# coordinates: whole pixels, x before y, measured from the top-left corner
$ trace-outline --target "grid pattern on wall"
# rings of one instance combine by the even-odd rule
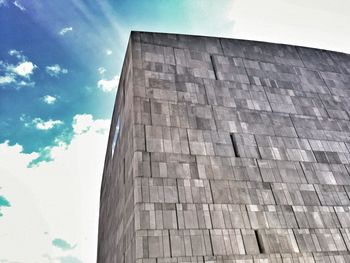
[[[132,32],[128,46],[115,105],[102,182],[99,231],[98,262],[145,263],[218,262],[226,263],[285,262],[350,262],[350,55],[317,49],[243,40],[156,33]],[[119,133],[117,144],[112,148],[115,130]]]

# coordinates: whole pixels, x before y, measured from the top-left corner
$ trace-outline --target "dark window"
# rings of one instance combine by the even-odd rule
[[[234,136],[234,134],[230,134],[231,139],[234,152],[235,157],[240,157],[240,155],[238,149],[236,140]]]

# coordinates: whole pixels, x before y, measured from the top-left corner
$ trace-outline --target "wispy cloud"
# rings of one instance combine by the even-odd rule
[[[104,79],[99,80],[97,84],[98,88],[102,89],[102,91],[106,92],[110,92],[117,89],[118,88],[119,80],[120,76],[118,74],[111,79],[110,80]]]
[[[103,75],[106,71],[107,70],[103,67],[99,67],[98,70],[99,74]]]
[[[9,50],[8,54],[11,56],[15,56],[18,60],[24,61],[25,60],[25,56],[24,56],[22,51],[19,51],[15,49],[11,49],[13,50]]]
[[[35,84],[35,82],[31,81],[17,80],[14,75],[15,74],[10,74],[12,75],[0,76],[0,86],[8,86],[12,85],[17,89],[24,87],[33,87]]]
[[[59,35],[63,35],[62,36],[71,31],[73,31],[73,27],[65,27],[63,28],[59,31]]]
[[[23,5],[16,0],[16,1],[13,2],[14,6],[15,6],[21,10],[21,11],[25,11],[26,9]]]
[[[36,118],[34,119],[33,119],[32,123],[35,127],[36,129],[43,130],[49,130],[55,127],[56,126],[61,125],[64,123],[60,120],[54,120],[50,119],[46,121],[45,121],[40,118]],[[29,126],[31,125],[27,125],[25,126]]]
[[[7,5],[7,1],[5,0],[0,0],[0,7],[5,6]]]
[[[5,76],[0,76],[0,86],[3,85],[5,85],[13,83],[16,81],[14,76],[12,75],[7,75]]]
[[[54,76],[56,77],[60,74],[67,74],[68,72],[68,70],[64,68],[61,68],[60,65],[56,64],[55,65],[47,66],[46,67],[46,71],[50,76]]]
[[[65,251],[68,250],[74,249],[77,245],[72,245],[66,241],[62,239],[58,238],[57,238],[52,241],[52,245],[61,249]]]
[[[56,97],[49,95],[45,95],[42,99],[45,103],[50,105],[55,103],[57,99],[56,98]]]

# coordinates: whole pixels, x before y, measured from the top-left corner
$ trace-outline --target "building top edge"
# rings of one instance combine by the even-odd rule
[[[237,41],[240,41],[248,43],[264,44],[268,44],[282,46],[287,46],[299,48],[303,48],[316,50],[323,51],[345,55],[350,55],[350,53],[349,53],[342,51],[310,46],[306,46],[295,44],[286,43],[280,42],[271,42],[262,40],[250,39],[224,37],[224,36],[202,35],[190,34],[167,32],[145,31],[131,30],[130,35],[131,39],[133,34],[144,34],[151,35],[176,36],[180,36],[186,38],[197,38],[218,39]],[[146,41],[141,41],[144,42]]]

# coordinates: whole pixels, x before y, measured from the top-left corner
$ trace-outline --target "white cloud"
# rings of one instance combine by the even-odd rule
[[[23,52],[13,49],[8,51],[8,54],[17,58],[19,61],[17,65],[7,63],[3,61],[0,61],[0,71],[4,72],[4,76],[0,76],[0,86],[5,86],[11,84],[12,87],[18,88],[26,86],[34,86],[35,82],[30,81],[30,77],[33,73],[37,66],[33,63],[27,60],[27,58],[21,53]]]
[[[4,85],[9,84],[15,82],[15,80],[14,76],[10,75],[6,75],[8,76],[0,76],[0,85]]]
[[[113,53],[112,50],[108,49],[105,50],[106,54],[107,55],[111,55]]]
[[[64,123],[60,120],[54,120],[50,119],[46,121],[45,121],[40,118],[37,118],[33,119],[32,123],[37,129],[42,130],[48,130],[54,128],[56,126],[61,125]]]
[[[23,77],[24,77],[28,78],[32,73],[33,75],[33,70],[38,67],[36,65],[29,61],[26,61],[22,62],[15,67],[13,68],[13,72],[14,72],[19,75]]]
[[[1,219],[1,236],[0,240],[1,258],[6,258],[10,261],[31,262],[65,262],[57,259],[68,256],[78,258],[83,262],[96,262],[96,252],[100,187],[110,121],[101,119],[96,120],[84,114],[75,116],[78,123],[83,119],[88,119],[89,125],[85,121],[84,133],[75,133],[70,144],[60,144],[51,148],[51,155],[54,160],[50,162],[44,162],[32,168],[27,168],[28,164],[34,159],[38,157],[38,153],[26,154],[22,152],[23,148],[19,145],[10,146],[8,142],[0,144],[0,156],[1,194],[11,201],[12,208],[8,208]],[[68,253],[52,246],[52,240],[58,237],[63,237],[78,246]]]
[[[64,68],[61,68],[60,65],[56,64],[55,65],[47,66],[46,67],[46,71],[50,76],[54,76],[56,77],[60,74],[67,74],[68,72],[68,70]]]
[[[236,23],[230,36],[237,38],[289,44],[301,46],[306,46],[327,49],[349,53],[350,51],[349,41],[350,29],[350,18],[349,14],[350,6],[350,1],[346,0],[336,0],[331,6],[327,0],[302,1],[304,0],[286,1],[273,0],[259,1],[251,0],[237,1],[232,1],[231,16],[235,19]]]
[[[29,163],[31,160],[36,158],[39,156],[38,153],[32,152],[34,153],[27,154],[23,153],[23,148],[22,146],[18,144],[12,145],[10,147],[9,142],[10,141],[5,141],[4,143],[0,144],[0,154],[2,162],[1,164],[3,165],[3,164],[7,163],[17,155],[20,153],[22,154],[21,158],[25,163]],[[4,152],[7,152],[7,154],[4,154]]]
[[[56,98],[56,97],[49,95],[47,95],[43,97],[43,100],[45,103],[50,105],[55,103],[57,99]]]
[[[72,126],[75,134],[81,134],[87,132],[91,127],[94,121],[92,115],[88,114],[84,114],[80,115],[76,115],[73,119],[73,124]]]
[[[16,1],[13,2],[14,5],[22,11],[25,11],[27,9],[25,7],[16,0]]]
[[[78,135],[85,133],[91,130],[91,128],[93,132],[99,133],[103,133],[106,128],[106,121],[104,120],[94,120],[92,115],[88,114],[80,114],[82,115],[78,115],[74,116],[72,125],[74,133]]]
[[[107,70],[103,67],[99,67],[98,70],[98,71],[102,76],[106,71]]]
[[[60,35],[64,35],[69,32],[72,31],[73,31],[73,27],[64,27],[66,28],[62,28],[59,32]]]
[[[119,75],[117,75],[112,78],[113,79],[108,80],[104,79],[99,80],[97,84],[98,88],[102,89],[102,91],[106,92],[110,92],[117,89],[118,88],[119,80]]]

